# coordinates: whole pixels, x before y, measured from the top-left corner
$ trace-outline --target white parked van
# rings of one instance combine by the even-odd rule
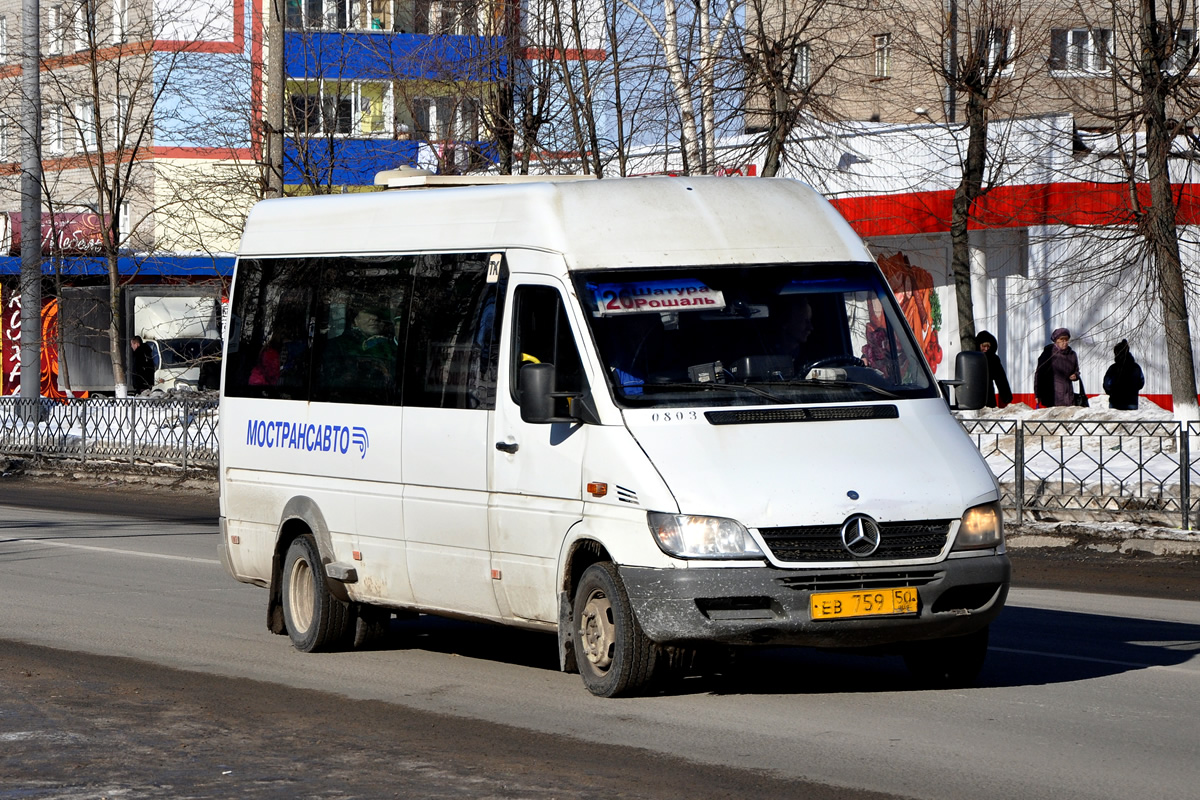
[[[995,479],[955,418],[877,266],[849,225],[811,188],[791,180],[659,177],[392,190],[376,193],[265,201],[248,218],[237,266],[224,364],[221,427],[222,560],[236,579],[268,587],[268,626],[305,651],[340,647],[397,613],[426,612],[558,632],[561,668],[580,672],[590,692],[607,697],[646,689],[675,651],[709,643],[871,648],[901,652],[919,676],[943,682],[969,682],[983,665],[988,625],[1004,605],[1010,577]],[[981,356],[961,354],[960,406],[982,406]]]

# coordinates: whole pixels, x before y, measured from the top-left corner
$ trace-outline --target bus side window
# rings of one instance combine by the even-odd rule
[[[566,310],[559,292],[553,287],[532,285],[518,287],[515,293],[515,325],[511,363],[510,390],[513,401],[518,403],[519,371],[522,365],[528,363],[547,363],[556,365],[556,391],[578,392],[583,390],[584,380],[581,360],[575,344]]]
[[[397,341],[395,319],[405,316],[414,259],[410,256],[336,257],[325,260],[316,307],[313,342],[312,401],[378,405],[398,405],[400,400],[400,369],[403,342]]]
[[[239,263],[232,313],[238,324],[231,326],[230,357],[226,367],[226,392],[229,396],[303,400],[308,398],[309,349],[306,328],[316,284],[316,269],[312,263],[303,259],[280,258],[243,261]]]
[[[496,334],[498,283],[487,283],[490,254],[486,253],[449,253],[419,255],[414,271],[413,296],[407,328],[403,389],[404,406],[468,409],[489,409],[494,407],[495,395],[494,343]]]

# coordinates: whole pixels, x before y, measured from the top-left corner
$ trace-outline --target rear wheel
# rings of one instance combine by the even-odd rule
[[[649,685],[653,677],[660,650],[642,631],[635,618],[618,572],[612,563],[604,562],[592,565],[585,570],[576,589],[573,610],[573,627],[574,647],[579,671],[588,690],[597,696],[610,697],[635,694]]]
[[[289,547],[284,564],[282,580],[282,601],[285,623],[294,646],[305,653],[333,649],[347,643],[357,618],[351,605],[332,596],[326,587],[324,572],[316,542],[312,536],[306,534],[295,539]]]
[[[936,688],[959,688],[972,685],[981,671],[986,658],[990,630],[986,626],[970,635],[915,643],[905,652],[905,663],[911,673],[921,684]]]

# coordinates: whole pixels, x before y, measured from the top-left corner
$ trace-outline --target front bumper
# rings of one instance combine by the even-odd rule
[[[965,635],[982,628],[998,615],[1007,596],[1012,567],[1006,554],[949,559],[936,564],[906,568],[858,568],[823,570],[786,570],[770,567],[668,569],[620,567],[620,573],[639,624],[650,639],[661,644],[701,643],[805,645],[820,647],[871,647],[907,641]],[[916,615],[866,617],[813,621],[809,609],[809,597],[816,592],[909,587],[917,588],[919,601]]]

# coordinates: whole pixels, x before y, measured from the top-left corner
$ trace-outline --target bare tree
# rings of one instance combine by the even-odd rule
[[[659,47],[678,122],[678,135],[686,172],[704,174],[713,167],[720,121],[718,117],[719,95],[730,86],[722,66],[733,62],[731,57],[741,0],[699,0],[684,6],[676,0],[665,0],[660,4],[642,4],[634,0],[619,0],[643,23]]]
[[[1200,144],[1194,133],[1200,110],[1200,84],[1198,80],[1197,4],[1191,0],[1102,0],[1096,3],[1077,3],[1052,30],[1051,67],[1062,71],[1056,86],[1090,128],[1100,134],[1082,137],[1083,162],[1104,178],[1123,182],[1127,199],[1110,210],[1105,262],[1088,271],[1099,273],[1116,264],[1125,274],[1127,284],[1148,287],[1164,326],[1172,399],[1177,418],[1198,419],[1197,392],[1188,302],[1189,288],[1180,251],[1179,198],[1176,185],[1188,182],[1180,173],[1192,162]],[[1073,73],[1089,70],[1093,80],[1081,82]],[[1089,142],[1106,157],[1086,153]]]
[[[751,147],[763,150],[763,177],[778,176],[785,161],[792,135],[804,119],[835,120],[839,111],[834,107],[837,91],[835,77],[865,56],[861,43],[840,33],[879,8],[878,3],[865,0],[801,0],[797,3],[777,0],[748,0],[744,31],[741,36],[741,59],[744,71],[747,113],[746,131],[757,136]]]
[[[1041,52],[1036,20],[1019,0],[953,0],[947,14],[942,3],[923,5],[921,13],[910,15],[902,47],[910,52],[944,91],[943,122],[957,131],[960,177],[954,190],[950,219],[951,257],[961,349],[975,350],[975,308],[972,294],[970,228],[978,204],[1002,172],[1004,124],[998,140],[992,123],[1009,121],[1036,64],[1032,54]],[[928,108],[916,112],[929,114]]]
[[[101,9],[96,0],[83,0],[53,7],[48,15],[41,92],[45,104],[42,149],[45,205],[53,222],[57,209],[84,209],[100,220],[97,249],[106,267],[109,313],[108,340],[114,385],[121,394],[126,384],[123,287],[133,276],[120,273],[120,258],[145,255],[167,244],[155,229],[166,217],[182,217],[181,198],[166,195],[157,184],[159,169],[152,159],[157,136],[201,124],[181,100],[183,76],[200,68],[205,57],[195,43],[222,36],[226,28],[233,29],[230,16],[204,1],[177,3],[170,12],[134,4]]]

